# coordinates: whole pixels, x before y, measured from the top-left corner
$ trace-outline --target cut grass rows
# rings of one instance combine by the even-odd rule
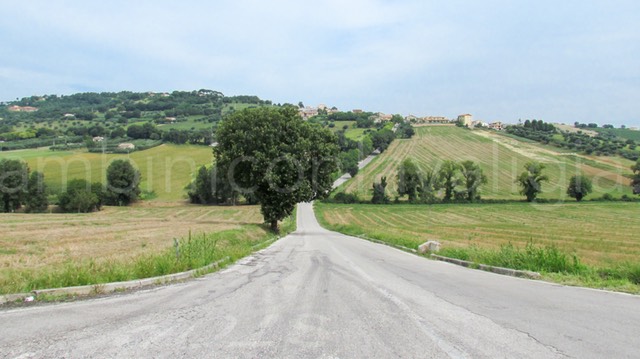
[[[640,230],[640,224],[637,220],[638,204],[621,202],[573,203],[563,204],[529,204],[525,203],[457,205],[344,205],[316,203],[315,207],[319,222],[326,228],[351,235],[373,238],[392,244],[413,248],[429,240],[438,240],[443,244],[441,254],[478,263],[521,269],[540,271],[546,279],[567,284],[611,289],[640,294],[640,239],[637,235]]]
[[[437,239],[448,247],[466,247],[473,245],[495,249],[510,242],[516,245],[523,245],[530,241],[543,245],[553,245],[570,253],[576,253],[585,263],[603,265],[621,261],[637,261],[640,256],[640,223],[637,219],[638,203],[589,203],[568,203],[560,205],[535,205],[524,203],[468,205],[395,205],[386,206],[366,205],[340,205],[321,203],[316,204],[319,221],[335,229],[346,229],[352,234],[364,234],[373,232],[386,238],[399,240],[413,248],[430,239]]]
[[[631,162],[623,159],[576,156],[570,156],[538,145],[516,140],[496,133],[480,131],[471,131],[455,127],[440,126],[417,127],[415,136],[411,139],[394,141],[390,147],[352,180],[343,185],[339,190],[355,194],[364,199],[371,198],[371,185],[383,176],[387,176],[388,192],[392,198],[396,195],[396,174],[399,164],[406,158],[412,158],[422,169],[438,168],[444,159],[458,161],[471,160],[479,164],[488,178],[488,183],[482,187],[482,194],[484,198],[507,199],[517,199],[522,197],[514,180],[522,171],[525,163],[532,160],[543,162],[546,166],[545,173],[550,177],[550,181],[544,184],[540,198],[561,200],[566,198],[566,187],[571,176],[583,172],[593,178],[594,186],[593,198],[607,193],[617,197],[623,194],[631,195],[629,181],[624,175],[628,173]]]

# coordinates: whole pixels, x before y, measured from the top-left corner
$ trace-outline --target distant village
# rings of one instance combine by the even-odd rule
[[[431,125],[454,124],[458,123],[470,128],[481,127],[488,128],[500,131],[504,130],[506,125],[501,122],[493,122],[489,123],[478,120],[474,120],[472,114],[463,114],[454,119],[450,119],[443,116],[430,116],[420,117],[413,115],[404,116],[405,121],[415,125]],[[335,107],[329,107],[323,104],[321,104],[316,107],[307,106],[299,108],[299,112],[302,118],[306,120],[312,117],[322,114],[332,114],[340,111]],[[380,123],[390,121],[394,115],[376,112],[370,118],[376,123]],[[357,113],[361,113],[364,111],[360,109],[354,109],[350,112]]]

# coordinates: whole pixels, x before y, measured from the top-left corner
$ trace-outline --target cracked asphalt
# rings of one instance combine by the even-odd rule
[[[388,247],[324,230],[317,224],[310,204],[300,204],[298,215],[298,231],[224,270],[192,281],[125,294],[70,303],[54,304],[0,311],[0,358],[115,357],[196,358],[202,357],[221,358],[507,358],[637,358],[640,351],[640,297],[615,293],[570,287],[497,275],[429,260]]]

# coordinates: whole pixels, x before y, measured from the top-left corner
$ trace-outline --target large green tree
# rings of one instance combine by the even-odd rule
[[[195,178],[187,187],[189,199],[192,203],[203,204],[234,204],[238,198],[238,192],[234,191],[231,187],[224,173],[218,176],[219,166],[216,164],[210,167],[205,166],[201,166]],[[251,203],[253,198],[247,196],[246,198],[248,203]]]
[[[466,199],[471,202],[475,201],[480,199],[480,186],[487,183],[487,178],[484,174],[481,168],[477,164],[469,160],[465,160],[460,165],[460,169],[463,179],[463,184],[466,190]]]
[[[386,193],[387,182],[385,176],[382,176],[380,182],[374,182],[372,186],[373,195],[371,201],[372,204],[386,204],[390,202],[390,200]]]
[[[453,161],[449,160],[445,160],[440,168],[438,172],[438,181],[442,187],[445,191],[443,201],[448,202],[452,199],[456,186],[460,184],[460,180],[457,176],[457,173],[460,168],[460,165]]]
[[[140,173],[128,160],[123,159],[119,159],[112,162],[107,169],[107,184],[105,192],[105,203],[111,205],[124,206],[137,201],[141,192],[139,186],[141,178]]]
[[[90,183],[83,179],[73,179],[66,184],[66,191],[59,195],[59,205],[62,210],[66,212],[85,213],[100,210],[102,203],[103,190],[102,189],[102,184],[98,183]]]
[[[435,170],[429,169],[423,173],[422,182],[418,189],[420,201],[424,203],[434,203],[438,201],[437,193],[442,186],[439,180],[439,173]]]
[[[544,164],[533,161],[527,163],[525,166],[525,171],[520,174],[516,180],[516,182],[521,188],[520,193],[526,196],[527,201],[531,202],[535,200],[538,194],[542,192],[542,183],[549,180],[548,176],[542,174],[542,170],[545,168]]]
[[[27,164],[19,160],[2,159],[0,162],[0,211],[5,212],[13,212],[21,207],[21,206],[25,201],[27,194],[27,189],[29,170]]]
[[[397,174],[397,190],[399,195],[403,196],[407,195],[409,202],[414,202],[418,199],[418,194],[422,185],[422,175],[418,167],[411,159],[407,158],[401,164]]]
[[[30,175],[27,187],[26,206],[25,211],[32,213],[39,212],[43,212],[47,210],[49,204],[46,190],[47,188],[44,182],[44,176],[42,173],[35,171]]]
[[[353,177],[358,173],[359,169],[360,151],[356,148],[345,152],[341,152],[339,156],[340,162],[341,171],[349,173]]]
[[[587,195],[592,192],[592,184],[591,180],[587,177],[583,175],[576,175],[571,178],[569,185],[567,189],[567,193],[570,197],[575,198],[578,202],[582,200]]]
[[[635,165],[634,164],[631,168],[633,172],[632,182],[631,184],[633,191],[634,194],[636,194],[640,195],[640,159],[638,159]]]
[[[332,186],[331,174],[337,170],[337,160],[338,148],[335,135],[328,130],[304,121],[300,117],[296,108],[290,105],[277,108],[262,107],[247,109],[233,113],[224,119],[217,129],[218,146],[214,148],[215,159],[222,171],[219,175],[226,174],[230,183],[237,192],[255,197],[261,206],[261,211],[265,220],[274,231],[278,232],[278,222],[292,214],[296,204],[328,196]]]

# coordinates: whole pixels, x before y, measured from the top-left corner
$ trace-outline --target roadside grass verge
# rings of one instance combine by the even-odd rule
[[[94,258],[65,262],[56,268],[44,270],[8,269],[0,280],[0,294],[18,293],[41,289],[99,284],[140,279],[176,273],[200,268],[229,256],[230,260],[222,265],[234,262],[266,246],[279,237],[270,232],[267,225],[248,224],[235,229],[211,233],[194,234],[190,232],[185,238],[173,239],[173,243],[164,250],[156,253],[143,254],[128,260],[118,260]],[[281,237],[295,230],[295,215],[283,221],[281,228]],[[215,269],[198,273],[202,275],[215,270]]]
[[[438,254],[444,256],[487,265],[540,272],[543,279],[563,284],[605,289],[640,294],[640,263],[639,259],[640,240],[636,235],[640,225],[636,220],[637,203],[571,203],[563,205],[494,204],[474,205],[341,205],[315,202],[315,210],[320,224],[328,229],[355,236],[364,236],[391,244],[416,249],[422,243],[434,238],[442,243],[442,249]]]

